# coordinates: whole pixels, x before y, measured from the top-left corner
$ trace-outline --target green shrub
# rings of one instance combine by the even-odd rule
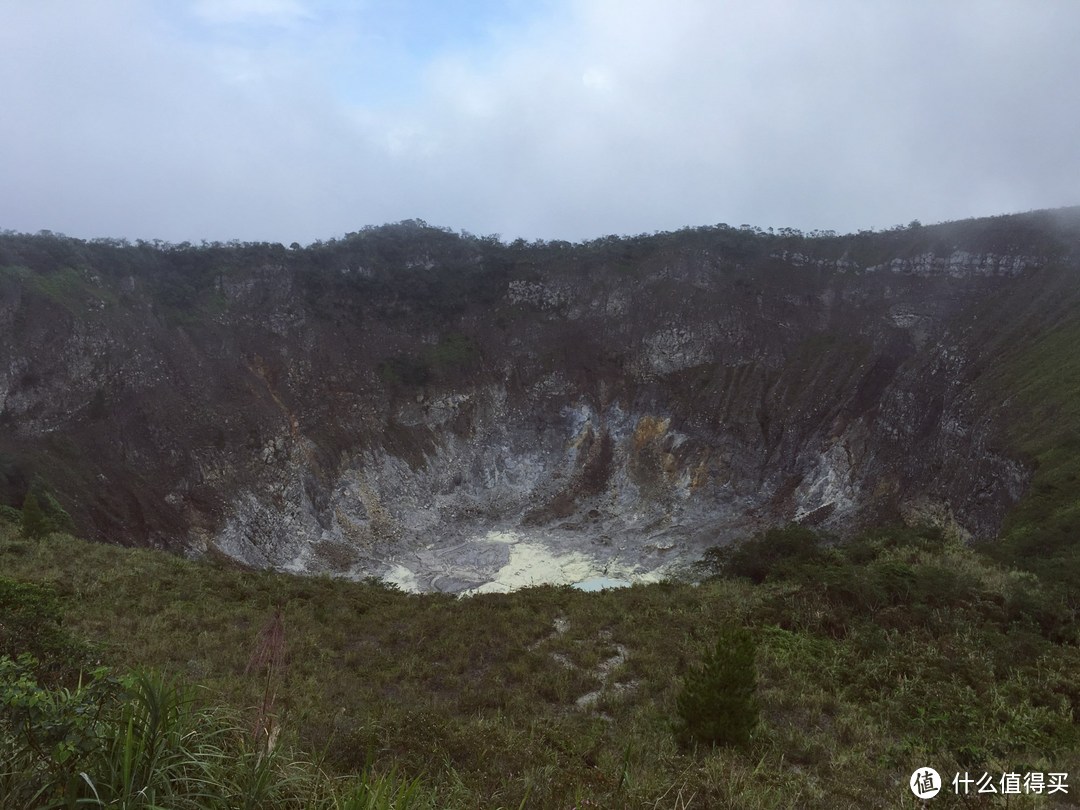
[[[54,532],[72,533],[75,527],[70,515],[44,485],[36,481],[26,493],[20,518],[20,524],[23,535],[30,539],[40,539]]]
[[[76,527],[71,517],[49,490],[43,488],[40,493],[40,497],[45,515],[48,533],[57,532],[74,533]]]
[[[26,496],[23,504],[21,520],[21,530],[24,536],[31,539],[40,539],[47,535],[49,530],[45,514],[35,493],[31,490]]]
[[[435,346],[427,352],[427,358],[432,366],[443,368],[450,366],[460,367],[470,365],[478,359],[479,352],[475,344],[466,336],[455,333],[445,337]]]
[[[703,563],[707,572],[712,574],[746,578],[757,584],[773,578],[782,578],[797,572],[809,564],[820,560],[824,554],[822,547],[823,539],[818,533],[807,527],[794,524],[784,527],[768,529],[739,544],[711,549],[706,553]]]
[[[939,527],[928,524],[907,525],[903,524],[892,524],[875,529],[870,532],[885,548],[907,548],[928,551],[936,551],[942,549],[946,540],[944,531]]]
[[[399,385],[409,387],[422,387],[428,384],[431,378],[431,371],[430,364],[424,359],[405,354],[400,354],[378,365],[378,374],[383,382],[390,385]]]
[[[697,743],[712,745],[746,746],[758,721],[759,711],[755,697],[756,687],[755,644],[749,631],[743,628],[722,628],[714,648],[706,654],[701,664],[687,675],[676,702],[678,715],[676,735],[682,745]]]
[[[0,655],[15,658],[27,654],[33,656],[38,666],[37,675],[48,680],[56,680],[76,672],[86,655],[85,646],[64,630],[61,623],[62,612],[59,598],[53,589],[46,586],[18,582],[0,577]]]
[[[1012,624],[1032,627],[1043,637],[1055,643],[1076,644],[1078,639],[1076,609],[1070,605],[1063,588],[1054,584],[1047,586],[1035,580],[1014,582],[1006,592],[1004,607],[1006,620]]]

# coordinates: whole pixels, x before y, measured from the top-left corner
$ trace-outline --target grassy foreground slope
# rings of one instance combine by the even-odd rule
[[[245,672],[266,621],[279,608],[284,618],[286,657],[273,691],[282,747],[307,753],[328,775],[393,774],[421,784],[412,806],[479,808],[512,807],[918,807],[906,784],[914,768],[930,764],[942,773],[1069,772],[1077,783],[1067,796],[1012,797],[1008,806],[1063,807],[1080,792],[1080,740],[1074,714],[1080,703],[1078,632],[1068,603],[1032,573],[1007,569],[930,531],[884,530],[837,548],[802,530],[773,533],[736,553],[716,556],[714,574],[700,585],[661,584],[593,594],[551,587],[464,599],[403,594],[375,585],[247,571],[145,551],[85,543],[62,534],[31,542],[11,527],[0,528],[0,577],[52,586],[63,600],[66,629],[93,642],[97,659],[121,672],[147,666],[199,689],[201,703],[226,705],[254,724],[266,679]],[[755,637],[761,721],[746,749],[684,750],[671,733],[680,680],[712,643],[721,625],[747,626]],[[961,806],[1005,806],[1003,797],[968,797]],[[940,806],[960,801],[942,793]]]

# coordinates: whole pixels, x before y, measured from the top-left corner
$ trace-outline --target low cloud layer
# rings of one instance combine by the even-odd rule
[[[305,242],[411,216],[480,234],[572,239],[720,222],[846,231],[1080,203],[1075,178],[1080,176],[1079,50],[1080,6],[1066,2],[763,2],[569,0],[540,3],[489,0],[453,6],[418,0],[355,3],[307,0],[101,0],[91,3],[0,1],[0,228],[170,240],[241,239]]]

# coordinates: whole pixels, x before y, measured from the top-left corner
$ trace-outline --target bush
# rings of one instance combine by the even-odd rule
[[[479,352],[475,344],[470,339],[463,335],[454,333],[444,338],[434,347],[427,352],[426,356],[431,365],[440,368],[469,366],[479,358]]]
[[[431,381],[431,369],[429,363],[423,359],[404,354],[400,354],[380,364],[378,368],[379,375],[384,383],[409,387],[423,387]]]
[[[678,721],[675,734],[683,745],[698,744],[744,746],[749,743],[751,733],[757,724],[759,711],[755,697],[756,684],[755,645],[749,631],[743,628],[726,628],[721,630],[715,647],[706,654],[701,665],[689,673],[677,698]]]
[[[824,553],[822,548],[823,538],[812,529],[795,524],[784,527],[770,529],[736,545],[714,548],[706,552],[703,564],[707,571],[712,574],[746,578],[757,584],[771,578],[783,578],[797,572],[808,564],[821,560]]]
[[[55,497],[40,483],[35,482],[26,494],[20,518],[22,535],[30,539],[40,539],[54,532],[72,533],[75,527],[70,516]]]
[[[74,676],[88,654],[84,644],[69,634],[62,626],[62,611],[59,596],[50,587],[28,583],[23,583],[0,577],[0,656],[17,657],[30,654],[38,664],[37,676],[51,682]]]
[[[31,491],[26,496],[23,504],[21,522],[21,530],[23,535],[30,539],[41,539],[48,533],[49,529],[45,514],[35,493]]]
[[[69,514],[47,488],[42,490],[40,495],[48,532],[62,532],[71,534],[75,532],[75,525]]]

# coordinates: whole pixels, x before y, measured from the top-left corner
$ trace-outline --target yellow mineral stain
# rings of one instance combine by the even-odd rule
[[[666,433],[670,425],[670,418],[663,418],[647,415],[640,418],[635,428],[633,439],[635,451],[641,451],[648,445],[657,443]]]
[[[571,440],[570,445],[571,449],[578,449],[583,445],[592,442],[594,435],[591,422],[585,424],[585,426],[581,433],[580,433]]]
[[[695,491],[707,484],[709,475],[709,453],[707,449],[702,454],[700,461],[694,468],[691,474],[690,487],[691,491]]]

